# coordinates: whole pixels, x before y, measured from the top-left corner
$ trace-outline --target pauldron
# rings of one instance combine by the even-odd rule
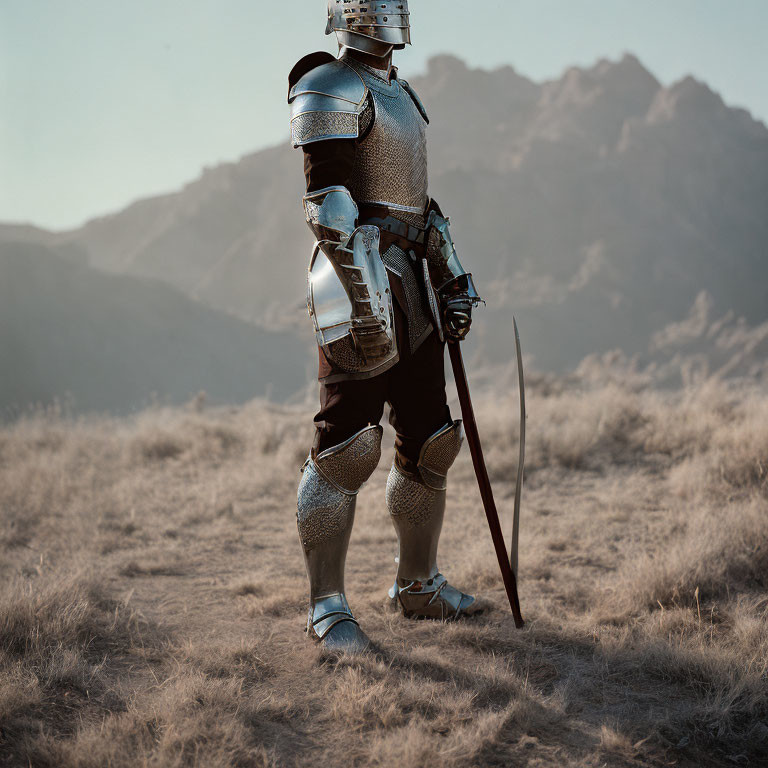
[[[291,129],[293,146],[299,147],[318,141],[332,139],[356,138],[361,134],[360,119],[365,107],[368,89],[360,75],[342,60],[338,60],[327,54],[313,54],[300,61],[291,74],[288,101],[291,106]],[[312,69],[301,74],[303,70],[314,65]],[[323,62],[319,66],[315,65],[318,60]]]

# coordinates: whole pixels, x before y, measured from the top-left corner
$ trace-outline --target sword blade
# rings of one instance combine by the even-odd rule
[[[526,410],[524,376],[520,338],[516,320],[513,316],[513,322],[517,362],[520,399],[520,438],[518,467],[515,493],[512,538],[510,553],[510,563],[516,578],[518,574],[518,553],[520,518],[521,499],[524,476],[526,431]]]
[[[524,627],[524,622],[520,609],[516,578],[509,561],[491,486],[484,459],[476,423],[459,342],[448,342],[449,352],[460,403],[465,430],[485,512],[488,522],[505,589],[517,628]]]

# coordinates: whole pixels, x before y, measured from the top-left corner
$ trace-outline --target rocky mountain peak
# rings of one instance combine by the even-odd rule
[[[727,109],[721,97],[706,85],[690,75],[670,87],[659,90],[649,110],[648,117],[648,122],[657,123],[671,120],[677,117],[695,121],[707,120],[718,117],[723,116]]]
[[[626,121],[646,114],[661,86],[654,76],[634,56],[626,55],[619,61],[601,60],[591,68],[571,67],[560,79],[544,84],[535,120],[531,127],[531,135],[557,142],[564,141],[578,144],[584,151],[604,153],[615,147],[621,136]]]
[[[606,59],[601,59],[590,71],[595,78],[603,81],[613,83],[617,86],[633,89],[641,88],[647,91],[655,91],[662,86],[656,78],[640,61],[637,57],[629,53],[625,53],[619,61],[613,61]]]

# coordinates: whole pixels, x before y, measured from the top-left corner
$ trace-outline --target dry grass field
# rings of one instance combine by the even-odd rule
[[[507,606],[466,448],[453,468],[440,568],[458,585],[488,599],[489,611],[465,623],[408,622],[387,608],[385,596],[394,574],[395,537],[383,501],[391,448],[362,494],[348,562],[348,591],[353,608],[378,649],[363,659],[327,659],[304,636],[306,581],[295,528],[295,491],[311,432],[311,406],[277,408],[258,401],[239,409],[153,409],[128,420],[64,418],[56,413],[35,415],[0,430],[0,767],[75,768],[310,766],[396,766],[407,768],[486,766],[711,766],[768,765],[768,395],[711,381],[685,391],[666,393],[630,381],[530,378],[529,445],[521,540],[520,592],[527,627],[516,632]],[[500,510],[509,526],[517,455],[516,391],[478,398],[478,418]]]

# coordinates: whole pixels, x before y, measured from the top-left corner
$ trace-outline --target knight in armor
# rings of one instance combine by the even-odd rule
[[[303,150],[307,191],[302,201],[307,221],[317,240],[310,262],[308,304],[319,348],[320,409],[315,417],[316,439],[303,469],[298,495],[298,529],[310,582],[309,635],[329,650],[359,652],[370,644],[353,615],[345,595],[344,570],[358,492],[380,460],[382,430],[379,424],[387,402],[396,436],[396,455],[386,486],[386,501],[399,541],[398,568],[389,596],[407,618],[455,619],[477,610],[475,599],[449,584],[437,567],[437,551],[446,503],[446,478],[463,442],[462,422],[452,420],[445,394],[444,341],[463,339],[469,331],[473,306],[480,301],[471,278],[457,258],[447,219],[428,194],[426,138],[428,114],[414,90],[392,64],[392,51],[411,43],[407,0],[329,0],[327,34],[336,33],[341,51],[338,58],[324,52],[310,54],[297,63],[289,77],[292,143]]]

